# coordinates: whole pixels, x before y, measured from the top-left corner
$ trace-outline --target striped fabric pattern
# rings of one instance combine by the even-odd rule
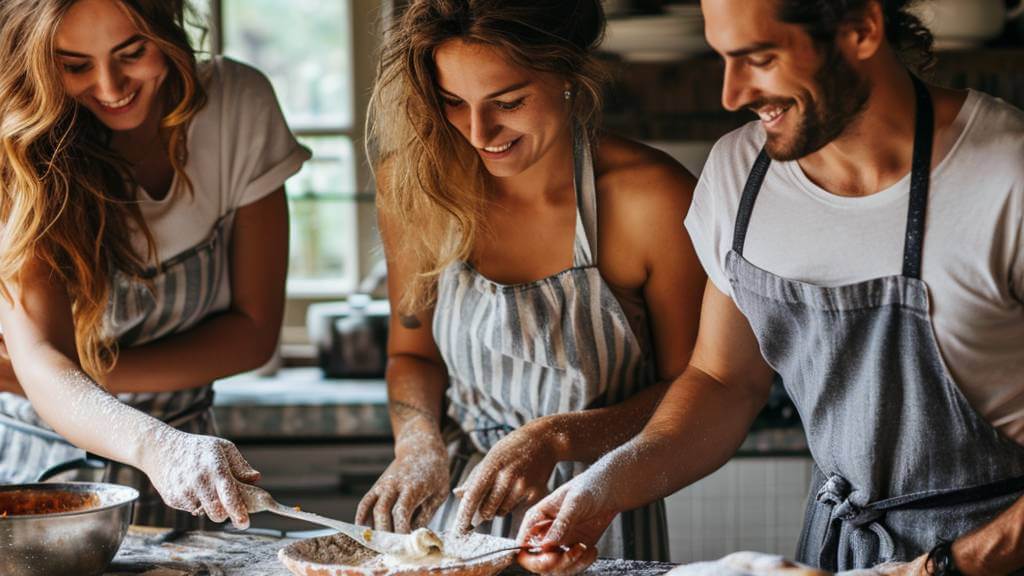
[[[164,262],[159,270],[153,269],[144,282],[115,272],[105,323],[106,332],[116,338],[122,348],[140,345],[189,329],[216,311],[215,297],[229,281],[228,267],[229,243],[233,213],[220,220],[206,241]],[[18,483],[31,482],[53,465],[83,456],[82,451],[67,444],[50,441],[0,425],[0,483]],[[118,399],[186,432],[204,434],[216,434],[212,411],[213,383],[180,392],[121,394]],[[101,480],[136,487],[142,495],[136,507],[133,522],[137,524],[193,529],[205,527],[204,520],[167,508],[141,472],[122,464],[109,464]],[[2,393],[0,397],[0,413],[43,429],[50,430],[23,397]]]
[[[597,227],[596,191],[590,148],[578,131],[574,146],[577,213],[573,268],[540,280],[507,286],[489,280],[464,261],[452,264],[440,277],[432,332],[449,371],[448,414],[463,432],[450,446],[452,488],[462,483],[491,447],[508,433],[537,418],[618,403],[655,381],[654,365],[636,337],[621,306],[596,267]],[[629,559],[668,560],[667,539],[663,502],[657,502],[643,509],[622,514],[614,522],[600,542],[602,555]],[[515,536],[523,511],[482,526],[478,529],[500,536]],[[434,529],[446,529],[453,524],[458,501],[450,497],[430,523]],[[579,464],[561,463],[549,483],[553,490],[585,469]]]

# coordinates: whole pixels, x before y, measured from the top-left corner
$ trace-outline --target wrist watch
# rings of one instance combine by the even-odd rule
[[[941,540],[938,544],[929,551],[926,562],[926,572],[931,575],[936,576],[964,576],[956,566],[954,560],[952,552],[952,541],[947,541]]]

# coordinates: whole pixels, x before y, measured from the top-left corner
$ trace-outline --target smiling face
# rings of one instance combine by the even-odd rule
[[[801,26],[779,21],[775,2],[751,2],[747,0],[702,0],[708,43],[725,58],[726,72],[722,95],[723,106],[729,110],[749,109],[759,116],[767,135],[766,149],[772,158],[778,160],[795,160],[812,154],[840,136],[863,110],[870,94],[870,85],[836,48],[818,46]]]
[[[92,112],[101,122],[114,131],[128,131],[140,127],[151,113],[160,113],[157,107],[161,87],[168,73],[167,60],[154,44],[143,36],[116,0],[79,0],[68,10],[59,27],[55,38],[57,63],[68,95]]]
[[[570,102],[564,96],[568,84],[556,75],[528,69],[516,65],[497,48],[456,39],[447,41],[437,48],[434,57],[437,74],[438,89],[446,118],[478,153],[489,173],[496,177],[508,177],[517,175],[536,165],[560,142],[565,142],[569,135]]]

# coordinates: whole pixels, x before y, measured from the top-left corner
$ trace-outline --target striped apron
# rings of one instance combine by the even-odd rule
[[[191,328],[218,310],[217,296],[229,283],[228,255],[233,218],[232,212],[219,220],[208,238],[199,244],[163,262],[159,269],[151,269],[144,281],[115,271],[111,283],[111,292],[104,322],[104,331],[117,340],[122,349],[145,344]],[[49,469],[60,464],[84,458],[84,452],[55,435],[34,411],[26,398],[0,392],[0,483],[21,483],[34,482]],[[212,411],[213,395],[212,383],[176,392],[120,394],[119,400],[186,432],[201,434],[216,434]],[[136,487],[142,495],[136,506],[133,520],[136,524],[173,527],[184,530],[206,527],[204,520],[166,507],[144,474],[135,468],[117,463],[107,463],[98,480]]]
[[[452,488],[462,484],[491,447],[508,433],[537,418],[615,404],[655,382],[654,363],[642,348],[618,300],[600,275],[597,263],[597,209],[593,167],[589,146],[579,132],[573,141],[577,210],[573,268],[540,280],[514,285],[498,284],[484,277],[465,262],[452,263],[440,276],[432,332],[448,369],[447,414],[459,427],[448,437]],[[648,560],[668,560],[667,528],[662,500],[617,516],[599,543],[602,556]],[[521,510],[479,526],[478,531],[513,538],[526,511]],[[450,496],[429,524],[437,531],[453,527],[459,500]],[[563,462],[554,471],[548,488],[556,488],[586,469],[581,463]]]

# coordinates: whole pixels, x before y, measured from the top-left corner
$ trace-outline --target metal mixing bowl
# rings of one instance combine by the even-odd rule
[[[140,495],[135,489],[118,485],[97,483],[50,483],[0,486],[0,501],[7,502],[49,496],[69,495],[86,497],[99,504],[84,510],[30,515],[10,515],[0,519],[0,574],[7,576],[96,576],[103,573],[119,549],[131,519],[133,504]]]

